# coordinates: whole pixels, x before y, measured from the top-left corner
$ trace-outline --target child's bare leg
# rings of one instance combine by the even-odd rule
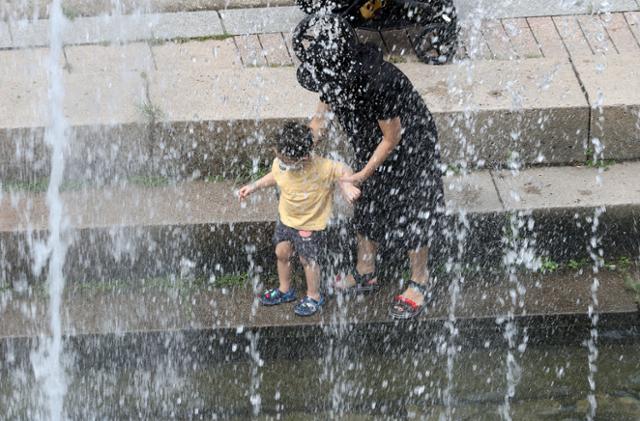
[[[291,286],[291,258],[293,253],[293,249],[291,243],[287,241],[281,242],[276,245],[277,269],[279,281],[279,290],[284,293],[288,292]]]
[[[307,295],[317,301],[320,299],[320,268],[317,262],[301,257],[300,260],[304,270],[306,279],[307,287]]]

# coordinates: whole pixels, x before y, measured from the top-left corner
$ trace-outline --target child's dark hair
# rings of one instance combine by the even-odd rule
[[[313,147],[313,138],[312,133],[309,127],[300,123],[290,122],[285,124],[283,128],[278,133],[278,137],[276,141],[276,151],[280,154],[289,158],[300,159],[309,155]]]

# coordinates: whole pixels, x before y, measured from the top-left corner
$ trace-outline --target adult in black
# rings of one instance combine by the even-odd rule
[[[426,307],[430,292],[428,264],[429,248],[444,213],[444,201],[437,134],[433,118],[421,97],[407,77],[393,64],[383,61],[381,52],[374,46],[350,42],[335,29],[340,26],[330,20],[318,29],[306,49],[305,59],[298,69],[298,79],[302,86],[320,94],[320,103],[310,125],[317,139],[322,138],[330,116],[335,116],[347,135],[355,153],[354,168],[357,172],[343,180],[361,186],[362,196],[355,206],[353,218],[358,242],[357,263],[352,273],[336,285],[336,289],[354,289],[357,293],[377,289],[376,260],[378,245],[383,242],[397,251],[406,252],[410,261],[411,277],[408,287],[391,302],[390,314],[397,319],[408,319],[416,316]]]

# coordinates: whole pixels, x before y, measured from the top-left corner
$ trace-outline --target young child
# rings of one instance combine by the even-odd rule
[[[316,156],[312,151],[314,144],[311,130],[307,127],[296,123],[288,123],[284,127],[276,144],[274,161],[270,173],[253,183],[243,186],[238,193],[241,201],[257,190],[277,185],[280,192],[278,211],[279,215],[273,238],[277,260],[277,267],[279,282],[278,288],[268,289],[260,297],[261,304],[268,306],[290,302],[296,299],[295,291],[291,286],[291,271],[290,260],[294,252],[298,254],[305,273],[307,285],[307,294],[294,308],[294,314],[301,316],[310,316],[316,313],[325,302],[320,292],[320,270],[318,262],[325,238],[324,231],[331,214],[333,190],[336,182],[347,201],[352,204],[360,195],[360,190],[352,184],[338,181],[342,176],[351,175],[352,171],[342,163]]]

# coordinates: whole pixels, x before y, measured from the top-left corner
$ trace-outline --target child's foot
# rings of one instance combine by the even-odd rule
[[[271,306],[291,302],[295,300],[296,298],[295,290],[292,288],[286,292],[282,292],[277,288],[270,289],[266,290],[259,298],[260,303],[265,306]]]
[[[299,316],[310,316],[318,312],[321,308],[325,301],[321,295],[318,301],[308,296],[305,296],[294,308],[294,313]]]

